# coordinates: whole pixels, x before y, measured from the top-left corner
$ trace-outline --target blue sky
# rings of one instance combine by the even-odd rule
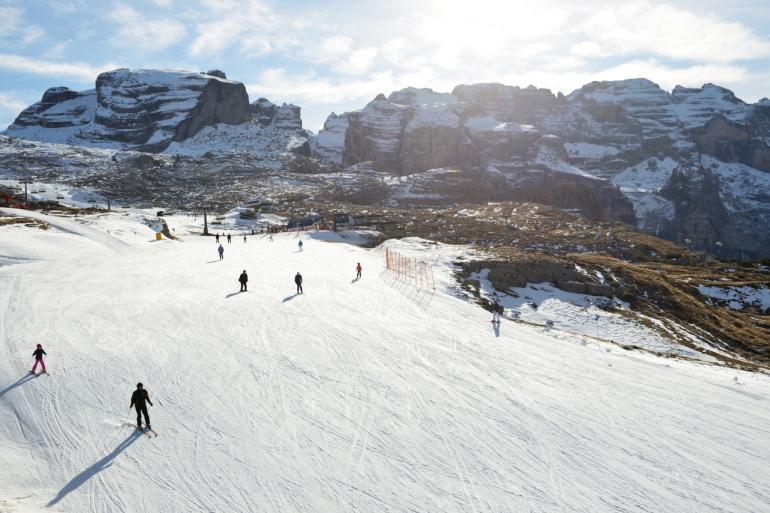
[[[0,0],[0,128],[8,125],[22,108],[38,100],[47,87],[64,85],[77,89],[92,89],[97,73],[119,67],[200,70],[218,68],[246,85],[252,100],[264,95],[273,101],[301,104],[306,128],[318,131],[328,113],[360,108],[378,93],[387,93],[410,85],[448,91],[456,84],[493,81],[523,86],[531,84],[567,93],[591,80],[647,77],[669,90],[675,85],[698,86],[710,81],[729,88],[748,102],[770,95],[770,1],[724,1],[715,0],[656,2],[648,0],[621,1],[509,0],[339,1],[201,0]]]

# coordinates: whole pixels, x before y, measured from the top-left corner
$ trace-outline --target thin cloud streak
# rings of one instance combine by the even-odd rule
[[[106,64],[100,67],[95,67],[86,63],[78,62],[66,63],[53,62],[12,54],[0,54],[0,69],[39,75],[45,75],[67,77],[77,79],[83,82],[93,83],[100,72],[107,70],[119,67],[114,64]]]

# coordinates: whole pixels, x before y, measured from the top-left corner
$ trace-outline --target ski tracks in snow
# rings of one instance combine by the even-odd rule
[[[652,356],[617,351],[597,357],[595,348],[520,324],[504,322],[497,338],[488,330],[487,312],[441,292],[423,293],[381,272],[381,253],[308,239],[300,253],[293,234],[226,245],[225,260],[215,266],[205,264],[215,247],[207,237],[102,252],[85,269],[73,259],[34,264],[23,274],[10,267],[0,272],[0,348],[0,377],[13,384],[16,363],[36,335],[50,344],[52,375],[16,387],[0,399],[0,429],[11,434],[14,458],[29,457],[35,483],[16,479],[0,468],[0,481],[32,494],[41,504],[66,491],[54,508],[62,511],[175,513],[220,511],[273,513],[305,511],[412,512],[418,511],[467,512],[758,511],[767,501],[769,416],[763,401],[770,389],[766,377],[740,374],[748,385],[737,394],[731,381],[735,371],[661,360]],[[136,381],[143,381],[156,405],[149,413],[164,436],[125,443],[129,428],[121,424]],[[286,302],[296,271],[303,273],[306,293]],[[238,275],[245,268],[250,273],[249,292],[232,296]],[[358,260],[364,267],[364,278],[350,284]]]

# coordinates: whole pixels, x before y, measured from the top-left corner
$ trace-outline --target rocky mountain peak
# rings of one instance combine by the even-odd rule
[[[218,69],[213,69],[206,72],[205,73],[205,74],[223,79],[227,79],[226,73]]]
[[[51,87],[44,92],[41,103],[51,105],[75,98],[78,94],[78,92],[64,86],[59,86],[57,87]]]

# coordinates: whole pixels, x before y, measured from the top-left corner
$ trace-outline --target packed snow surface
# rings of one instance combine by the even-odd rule
[[[472,278],[479,280],[481,287],[481,295],[491,302],[496,296],[505,310],[504,315],[532,323],[550,326],[556,329],[566,329],[570,332],[605,338],[617,343],[637,346],[651,351],[713,361],[713,358],[681,345],[665,338],[656,331],[617,313],[607,311],[607,306],[620,310],[627,309],[629,306],[615,299],[568,292],[561,290],[549,283],[529,284],[525,287],[513,287],[504,294],[496,291],[487,277],[490,269],[484,269],[479,273],[473,273]]]
[[[610,156],[616,155],[620,152],[616,147],[612,146],[587,143],[564,143],[564,147],[565,149],[571,157],[579,157],[593,159],[599,159]]]
[[[654,193],[659,191],[669,180],[675,168],[679,165],[676,161],[669,157],[665,157],[664,159],[652,158],[647,159],[634,166],[626,169],[612,178],[612,182],[619,186],[621,190],[626,193],[640,192],[645,193]]]
[[[0,253],[18,262],[0,269],[0,511],[133,512],[516,512],[756,512],[769,511],[770,456],[770,377],[636,352],[508,320],[495,330],[486,311],[454,294],[440,278],[435,291],[416,288],[383,270],[383,249],[367,250],[319,232],[332,243],[293,233],[233,240],[219,261],[213,239],[189,235],[179,222],[180,241],[157,241],[136,212],[75,218],[37,216],[51,223],[47,231],[19,224],[0,226]],[[143,381],[155,405],[149,410],[159,437],[151,439],[133,431],[129,399],[137,381]],[[31,353],[38,341],[45,345],[50,376],[26,376]],[[244,268],[250,273],[249,292],[239,294],[236,279]],[[292,276],[303,273],[305,294],[296,296]],[[425,260],[446,249],[423,244]],[[363,278],[355,281],[355,263],[363,265]],[[27,214],[3,208],[4,214]]]

